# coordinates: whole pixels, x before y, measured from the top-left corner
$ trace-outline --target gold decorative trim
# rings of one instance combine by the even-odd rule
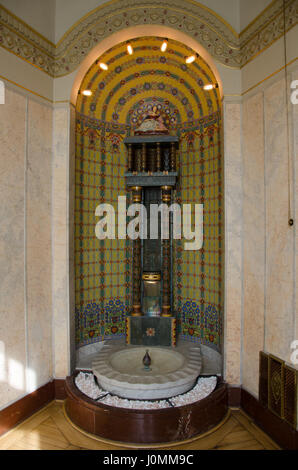
[[[34,35],[39,36],[39,38],[43,41],[47,42],[50,46],[55,47],[57,46],[51,41],[44,36],[36,30],[26,23],[21,19],[15,15],[9,10],[3,6],[1,4],[1,9],[2,9],[17,22],[21,23],[25,28],[31,31]]]
[[[79,55],[80,60],[81,54],[86,55],[94,45],[94,41],[98,42],[113,33],[127,27],[148,24],[168,26],[183,32],[191,36],[203,45],[218,60],[236,67],[240,66],[239,47],[238,40],[224,24],[206,10],[188,0],[184,2],[182,9],[181,0],[151,0],[144,2],[137,0],[116,0],[115,2],[104,5],[79,23],[75,29],[67,35],[57,49],[57,56],[66,58],[66,53],[72,57],[74,63]],[[74,51],[74,42],[78,48]]]
[[[26,91],[53,104],[59,104],[68,103],[75,108],[77,106],[69,100],[60,100],[54,101],[44,96],[37,93],[32,90],[21,85],[9,79],[2,75],[0,75],[0,79],[4,80],[9,83]],[[240,98],[244,96],[268,80],[285,69],[285,65],[259,82],[240,94],[225,94],[222,99],[223,102],[226,97],[238,97]],[[298,60],[298,56],[286,64],[286,67],[288,67]]]
[[[237,39],[239,38],[239,35],[231,25],[220,15],[215,12],[215,11],[200,3],[195,0],[188,0],[188,2],[196,6],[198,6],[209,13],[210,15],[214,16],[228,28]],[[80,23],[88,18],[92,15],[97,12],[103,8],[103,5],[100,5],[92,10],[86,14],[81,18],[74,23],[63,35],[58,42],[56,46],[60,46],[68,35],[72,33],[72,32]],[[113,5],[118,0],[112,0],[109,2],[105,3],[104,7],[105,6]]]
[[[195,5],[199,5],[200,7],[201,8],[205,10],[209,13],[214,16],[220,21],[227,26],[235,37],[239,39],[239,35],[235,30],[230,23],[229,23],[220,15],[213,10],[204,5],[199,2],[198,2],[195,0],[187,0],[189,1],[193,4]]]
[[[216,60],[233,67],[239,68],[241,61],[239,46],[239,37],[230,25],[220,17],[209,9],[192,0],[185,0],[183,7],[180,0],[150,0],[143,2],[136,0],[114,0],[91,11],[70,28],[56,45],[50,43],[23,22],[19,20],[6,9],[0,6],[0,42],[2,46],[13,52],[20,58],[25,59],[41,68],[44,72],[54,77],[64,76],[75,70],[86,56],[98,42],[115,32],[134,26],[147,24],[168,26],[184,32],[195,39],[205,47]]]
[[[268,76],[264,79],[259,82],[241,94],[241,96],[243,96],[251,91],[255,88],[259,86],[263,83],[277,74],[283,70],[287,67],[294,63],[294,62],[298,60],[298,57],[297,57],[291,61],[285,66],[282,67]],[[224,96],[228,96],[230,95],[226,95]]]
[[[0,75],[0,79],[4,80],[9,83],[26,91],[31,93],[36,96],[53,104],[55,103],[53,100],[49,99],[44,96],[37,93],[13,81],[8,79],[4,76]]]
[[[126,329],[126,344],[130,344],[131,330],[130,318],[128,317],[126,317],[125,327]]]
[[[46,73],[48,75],[52,76],[51,74],[47,72],[42,68],[29,60],[23,57],[22,57],[17,53],[13,51],[7,47],[3,45],[1,47],[7,51],[11,53],[21,59],[28,63],[30,65],[36,68],[41,71]]]
[[[230,68],[238,69],[243,67],[283,36],[283,0],[274,0],[239,34],[221,17],[207,7],[193,0],[184,0],[182,7],[181,0],[149,0],[145,2],[138,0],[113,0],[96,8],[77,21],[63,36],[56,45],[29,26],[0,4],[0,44],[3,48],[53,77],[62,77],[76,70],[82,61],[95,46],[99,42],[110,35],[132,26],[145,25],[158,25],[167,26],[183,32],[197,41],[207,50],[215,60]],[[298,0],[286,0],[286,32],[298,24]]]
[[[242,59],[241,67],[243,67],[267,49],[284,35],[284,22],[283,17],[284,13],[283,6],[283,0],[276,0],[265,9],[262,15],[256,19],[255,23],[242,34],[240,40],[240,44]],[[286,32],[289,32],[292,28],[298,24],[298,0],[287,0],[286,5]]]
[[[147,273],[142,275],[142,279],[145,281],[160,281],[161,279],[161,275],[156,273]]]
[[[53,76],[53,65],[55,61],[55,56],[56,46],[47,39],[32,28],[5,8],[0,5],[0,45],[8,51],[13,53],[22,59],[30,63],[49,75]]]
[[[244,35],[248,30],[252,28],[259,19],[266,14],[269,9],[275,4],[277,0],[272,0],[270,4],[257,15],[245,28],[241,31],[239,35],[240,37]]]
[[[48,98],[30,89],[23,86],[18,83],[13,81],[2,75],[0,75],[0,79],[1,79],[8,83],[13,85],[42,99],[52,104],[68,104],[74,108],[76,109],[76,106],[71,101],[67,100],[57,100],[55,101]]]

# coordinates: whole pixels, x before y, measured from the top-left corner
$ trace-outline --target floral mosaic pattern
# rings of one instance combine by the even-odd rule
[[[220,345],[221,329],[221,320],[222,316],[220,311],[213,305],[203,306],[193,301],[187,301],[182,308],[182,334],[186,337],[190,337],[193,341],[202,343],[203,344],[218,346]]]
[[[136,57],[127,59],[125,43],[113,49],[102,59],[108,64],[117,56],[117,62],[105,72],[99,72],[97,65],[92,66],[84,79],[82,87],[90,88],[93,93],[91,97],[79,96],[77,104],[76,139],[75,269],[76,279],[77,346],[125,334],[125,316],[129,313],[131,305],[131,245],[129,240],[97,240],[95,236],[95,207],[102,202],[110,202],[117,210],[117,196],[127,194],[124,176],[128,165],[124,138],[132,133],[149,110],[156,110],[161,113],[171,132],[180,138],[177,166],[180,175],[174,198],[177,203],[204,203],[204,248],[197,252],[185,252],[183,248],[184,240],[174,241],[173,292],[178,332],[192,341],[200,341],[220,349],[222,304],[222,239],[223,235],[222,172],[220,130],[221,122],[219,93],[217,89],[207,93],[202,87],[206,82],[215,81],[212,71],[201,58],[185,70],[184,58],[188,50],[178,42],[175,46],[175,51],[167,51],[167,61],[160,61],[160,52],[158,40],[153,38],[139,38],[133,42]]]

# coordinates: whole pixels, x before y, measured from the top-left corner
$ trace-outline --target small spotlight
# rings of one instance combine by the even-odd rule
[[[195,56],[193,55],[188,57],[187,57],[185,61],[187,64],[190,64],[194,62],[195,60]]]
[[[168,40],[166,39],[165,38],[161,46],[161,52],[165,52],[167,48],[168,44]]]
[[[215,88],[218,88],[218,84],[208,84],[204,85],[203,89],[207,91],[209,91]]]
[[[84,96],[91,96],[92,95],[92,91],[90,90],[83,90],[82,93]]]
[[[194,62],[199,56],[198,54],[194,54],[196,55],[192,55],[186,58],[185,60],[186,64],[190,64]]]
[[[108,67],[105,63],[101,62],[100,61],[99,66],[102,70],[108,70]]]
[[[130,43],[128,43],[127,46],[127,51],[129,55],[132,55],[133,53],[133,49]]]

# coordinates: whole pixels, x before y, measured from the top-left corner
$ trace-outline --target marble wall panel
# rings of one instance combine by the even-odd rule
[[[294,280],[294,230],[288,226],[288,174],[286,105],[284,80],[280,80],[265,90],[265,147],[266,175],[265,179],[266,193],[266,315],[265,338],[265,350],[285,360],[289,360],[291,351],[290,345],[293,338],[294,324],[294,294],[293,290]]]
[[[293,229],[294,235],[294,245],[295,267],[295,275],[294,286],[295,302],[294,306],[295,318],[295,322],[294,339],[298,341],[298,241],[297,237],[298,233],[297,229],[298,217],[298,104],[291,104],[291,120],[293,127],[293,140],[292,163],[292,171],[293,175],[292,179],[293,191],[293,196],[292,209],[293,217],[295,221]],[[298,68],[291,73],[291,81],[297,81],[298,85]],[[296,85],[296,89],[298,88]]]
[[[75,231],[74,220],[75,192],[75,139],[70,137],[69,175],[69,301],[70,321],[69,325],[70,337],[70,367],[72,371],[75,367],[76,357],[75,334],[75,283],[74,254],[75,244],[74,239]],[[75,130],[76,120],[75,109],[72,105],[70,108],[70,136],[75,136]]]
[[[244,258],[243,263],[243,345],[242,368],[242,385],[257,397],[258,394],[259,360],[259,351],[263,350],[264,340],[265,276],[265,200],[264,177],[264,122],[263,93],[259,93],[243,102],[243,228],[243,241],[244,245],[243,254]]]
[[[293,186],[293,216],[295,220],[293,229],[294,235],[294,248],[295,266],[294,293],[294,308],[295,316],[294,320],[295,324],[294,333],[294,340],[298,342],[298,241],[297,237],[298,209],[298,104],[292,104],[291,109],[291,121],[293,124],[293,149],[292,156],[293,154],[292,164],[293,176],[292,180]],[[291,76],[291,80],[294,81],[294,80],[298,82],[298,68],[292,72]],[[297,410],[297,431],[298,429],[298,408]],[[294,366],[298,369],[298,363]],[[297,403],[298,401],[298,389],[297,391]],[[292,349],[292,353],[295,351]],[[297,350],[297,345],[295,350]]]
[[[24,202],[25,186],[25,176],[26,118],[27,107],[26,98],[6,88],[5,99],[5,104],[0,105],[0,148],[1,152],[0,165],[0,196],[1,200],[0,213],[0,256],[1,260],[0,273],[0,402],[0,408],[22,396],[26,390],[26,321],[24,263],[24,226],[25,206]]]
[[[53,295],[52,299],[53,303],[54,367],[54,376],[57,378],[63,378],[69,374],[70,368],[70,344],[69,321],[69,230],[68,226],[69,220],[68,206],[69,196],[69,138],[70,112],[69,107],[59,107],[54,110],[53,168],[53,178],[52,209],[53,213],[52,226],[53,272]]]
[[[241,382],[241,339],[242,293],[242,164],[241,141],[241,104],[225,102],[224,107],[225,175],[225,266],[226,271],[225,284],[225,320],[224,343],[224,375],[227,382],[233,385],[239,385]]]
[[[52,109],[35,101],[29,100],[28,107],[28,147],[27,164],[26,241],[27,252],[26,257],[27,296],[28,320],[28,367],[33,375],[31,379],[30,391],[35,389],[36,384],[43,384],[50,380],[52,373],[52,300],[51,289],[52,285],[51,214],[52,138]]]

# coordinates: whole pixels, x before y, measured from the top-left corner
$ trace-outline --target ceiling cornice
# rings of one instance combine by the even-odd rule
[[[99,42],[112,34],[133,26],[146,25],[159,25],[166,26],[185,33],[194,39],[204,47],[214,59],[225,66],[237,69],[241,68],[269,47],[283,35],[283,0],[274,0],[239,36],[235,31],[225,20],[208,8],[192,0],[158,0],[113,0],[90,12],[70,28],[56,45],[51,42],[2,6],[0,6],[0,45],[7,50],[53,77],[60,77],[68,74],[76,70],[87,55]],[[298,22],[298,0],[286,0],[286,31],[292,29]]]

